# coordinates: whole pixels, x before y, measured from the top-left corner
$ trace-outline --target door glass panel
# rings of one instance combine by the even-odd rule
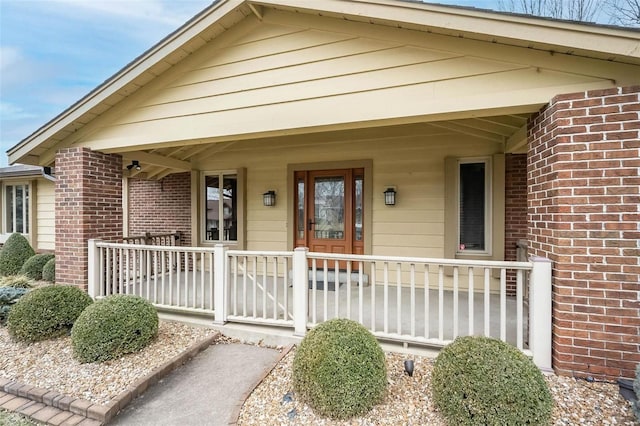
[[[206,240],[211,240],[215,241],[220,240],[220,198],[220,181],[219,176],[206,176],[206,234]]]
[[[343,177],[321,177],[314,180],[314,190],[315,194],[314,201],[315,210],[314,214],[315,232],[315,238],[330,239],[344,239],[345,223],[345,196],[344,191],[345,185]]]
[[[459,250],[485,250],[485,163],[465,163],[460,165],[460,177],[459,222],[460,226],[459,233],[460,237],[459,246]]]
[[[355,241],[362,241],[363,237],[363,176],[356,176],[354,182],[354,189],[355,195],[354,206],[355,212],[354,228]]]
[[[297,229],[298,239],[304,239],[305,228],[304,209],[305,198],[304,194],[305,184],[303,179],[299,179],[297,182]]]

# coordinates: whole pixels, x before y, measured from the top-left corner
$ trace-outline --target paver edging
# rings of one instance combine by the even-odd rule
[[[266,369],[253,386],[252,386],[241,396],[242,403],[236,406],[231,416],[230,425],[236,425],[238,421],[243,404],[250,395],[265,379],[282,360],[290,351],[294,348],[295,344],[290,344],[282,349],[281,353],[270,368]]]
[[[111,420],[115,415],[134,399],[141,394],[149,387],[156,383],[175,369],[191,359],[218,340],[221,334],[218,332],[192,345],[176,357],[172,358],[156,368],[117,396],[107,404],[95,404],[89,401],[64,395],[57,392],[24,384],[10,379],[0,378],[0,390],[15,396],[20,397],[78,415],[82,415],[90,419],[96,420],[104,424]],[[47,394],[47,398],[42,397]]]

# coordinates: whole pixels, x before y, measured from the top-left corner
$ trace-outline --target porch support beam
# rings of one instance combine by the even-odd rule
[[[527,125],[526,123],[508,138],[505,145],[505,152],[510,153],[517,152],[527,145]]]
[[[190,171],[192,167],[189,162],[163,156],[142,151],[134,151],[126,153],[125,157],[128,159],[132,159],[140,161],[142,163],[183,171]]]

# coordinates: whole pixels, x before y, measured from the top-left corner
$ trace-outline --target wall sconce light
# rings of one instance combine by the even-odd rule
[[[390,206],[392,206],[396,204],[396,191],[394,187],[389,187],[384,191],[384,195],[385,205]]]
[[[127,167],[128,170],[131,170],[135,168],[136,171],[140,171],[141,169],[141,167],[138,160],[132,160],[132,163],[129,165]]]
[[[263,205],[269,207],[275,206],[276,202],[276,195],[275,191],[271,190],[269,190],[263,194]]]

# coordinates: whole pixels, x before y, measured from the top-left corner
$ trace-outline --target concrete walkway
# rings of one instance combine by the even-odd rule
[[[132,402],[109,423],[109,425],[184,425],[227,425],[235,423],[241,406],[248,395],[280,358],[281,354],[277,350],[242,344],[218,344],[209,347],[194,358],[190,362],[175,370],[162,380],[150,388],[141,396]]]

